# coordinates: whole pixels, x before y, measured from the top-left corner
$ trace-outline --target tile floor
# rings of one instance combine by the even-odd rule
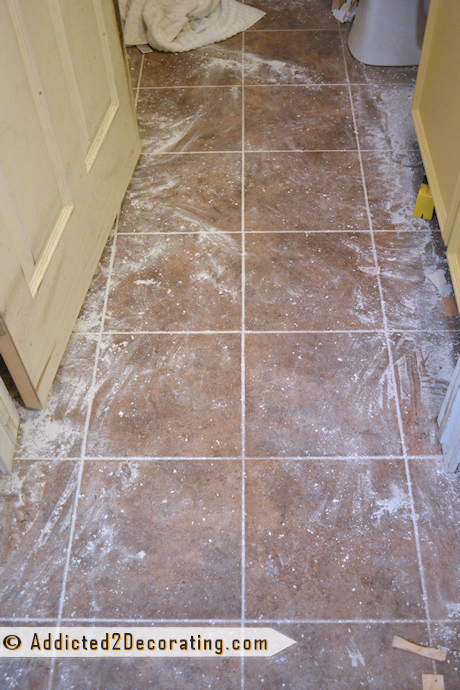
[[[13,475],[1,478],[2,532],[1,622],[56,624],[219,624],[271,626],[293,637],[298,645],[271,659],[123,660],[10,661],[0,665],[1,687],[40,690],[128,688],[183,689],[421,689],[421,673],[433,673],[432,661],[391,648],[393,634],[449,648],[448,663],[436,665],[449,690],[460,686],[460,489],[458,477],[445,475],[435,421],[460,348],[460,321],[445,316],[440,296],[426,274],[447,265],[437,223],[411,218],[423,170],[409,111],[416,69],[367,68],[353,60],[346,49],[347,27],[339,26],[330,15],[330,0],[252,0],[268,13],[252,30],[220,44],[181,55],[128,51],[144,151],[79,319],[45,411],[21,410],[22,426]],[[380,276],[368,275],[358,267],[380,266]]]

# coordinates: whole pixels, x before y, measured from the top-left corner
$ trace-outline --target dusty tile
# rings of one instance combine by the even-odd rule
[[[406,446],[410,455],[441,454],[442,450],[439,440],[439,432],[437,421],[441,406],[454,371],[456,361],[460,353],[460,343],[458,334],[446,330],[436,333],[430,332],[396,334],[391,337],[393,354]]]
[[[332,334],[249,334],[246,338],[246,390],[247,412],[246,450],[248,456],[262,456],[385,455],[400,454],[401,450],[397,423],[394,392],[389,370],[385,340],[380,334]]]
[[[12,474],[0,476],[0,499],[2,519],[1,545],[2,561],[0,588],[1,613],[2,617],[57,617],[62,585],[78,469],[77,461],[21,461],[15,460]]]
[[[348,233],[259,233],[246,237],[246,288],[245,292],[246,328],[250,330],[344,330],[382,328],[382,321],[377,278],[361,272],[357,266],[373,266],[373,256],[370,235],[362,233],[355,235]]]
[[[41,410],[32,410],[21,407],[17,408],[21,419],[18,443],[16,449],[16,457],[30,458],[67,457],[79,457],[81,451],[97,344],[94,336],[74,334],[70,341],[54,382],[52,391],[45,407]]]
[[[424,168],[419,152],[387,153],[371,153],[363,152],[362,157],[370,209],[374,230],[396,230],[401,231],[426,229],[437,225],[435,220],[429,221],[412,217],[419,189],[424,177]]]
[[[241,464],[237,461],[216,461],[158,462],[87,462],[83,475],[64,612],[66,618],[92,617],[109,618],[237,618],[241,612],[240,572],[241,544]]]
[[[327,623],[323,624],[289,625],[273,625],[275,629],[297,641],[296,645],[271,658],[261,660],[248,658],[245,662],[245,690],[252,690],[278,690],[285,687],[291,690],[315,690],[320,687],[329,690],[345,690],[349,688],[363,688],[375,690],[421,690],[421,673],[432,673],[432,662],[428,659],[392,648],[392,638],[396,634],[423,644],[429,644],[426,628],[423,624],[347,624]]]
[[[245,157],[245,230],[284,230],[369,230],[360,166],[357,152],[289,152],[285,153],[248,153]]]
[[[353,86],[352,91],[360,144],[363,149],[390,149],[396,152],[411,150],[418,150],[418,145],[411,113],[414,85],[394,86],[380,85],[382,86]]]
[[[144,154],[164,151],[241,151],[241,126],[242,110],[241,87],[219,87],[178,89],[141,89],[139,98],[137,111]]]
[[[446,689],[455,688],[458,683],[458,679],[460,676],[460,622],[444,622],[434,622],[432,625],[432,633],[435,646],[443,647],[448,650],[446,663],[438,665],[438,673],[444,674],[445,685]]]
[[[238,330],[241,326],[241,234],[208,233],[198,234],[184,235],[150,235],[120,236],[118,240],[104,328],[109,331],[208,330]]]
[[[49,679],[52,661],[49,659],[18,659],[12,660],[4,659],[0,659],[0,681],[2,690],[16,690],[20,687],[20,690],[49,690]]]
[[[360,84],[393,86],[404,85],[414,88],[418,70],[418,66],[402,67],[386,67],[366,65],[355,59],[350,53],[347,46],[345,51],[348,75],[351,84]],[[347,39],[345,37],[345,44]]]
[[[335,31],[284,31],[276,32],[257,31],[245,33],[245,51],[244,62],[245,84],[297,84],[346,83],[346,75],[342,52],[340,32]]]
[[[316,86],[312,87],[296,86],[247,86],[245,90],[245,137],[247,151],[262,150],[318,150],[355,149],[356,145],[350,103],[347,89],[339,86]]]
[[[246,462],[246,614],[251,619],[275,618],[360,619],[418,619],[424,616],[424,610],[404,464],[403,460],[343,461],[281,461],[255,460]]]
[[[460,569],[460,553],[458,547],[458,536],[460,525],[460,476],[446,473],[442,459],[431,458],[410,461],[410,471],[412,480],[415,508],[417,515],[421,549],[421,556],[424,568],[429,610],[432,618],[447,619],[460,622],[460,580],[458,576]]]
[[[120,216],[119,232],[172,232],[179,231],[194,232],[239,231],[241,227],[241,154],[226,153],[222,154],[214,154],[141,156],[124,200]]]
[[[132,88],[135,90],[138,85],[140,71],[142,60],[142,53],[135,47],[126,47],[127,56]]]
[[[240,454],[240,335],[155,335],[117,336],[107,337],[103,340],[95,397],[89,430],[87,451],[89,455],[124,457],[129,456],[236,456]]]
[[[95,274],[74,328],[74,332],[79,333],[92,333],[99,332],[102,318],[111,257],[112,253],[112,242],[110,241],[103,253]]]
[[[375,238],[379,264],[381,269],[381,280],[386,312],[389,326],[396,330],[414,329],[459,328],[460,317],[446,317],[441,296],[439,291],[427,276],[440,268],[447,274],[448,269],[444,246],[440,234],[430,231],[415,233],[376,233]]]
[[[153,688],[157,690],[206,690],[210,688],[221,690],[234,690],[239,687],[241,674],[240,669],[241,664],[239,659],[220,659],[216,661],[208,659],[172,659],[168,660],[152,659],[127,659],[99,659],[77,660],[71,659],[59,660],[56,666],[53,690],[106,690],[111,687],[134,687],[138,690]]]
[[[155,51],[145,56],[142,79],[142,87],[169,86],[231,85],[242,84],[242,34],[239,34],[225,41],[182,53],[167,53]]]
[[[253,5],[266,12],[265,16],[254,25],[251,30],[305,29],[339,29],[339,24],[332,15],[330,0],[249,0],[246,4]]]

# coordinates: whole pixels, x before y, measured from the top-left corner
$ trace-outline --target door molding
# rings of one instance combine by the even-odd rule
[[[19,416],[17,411],[1,378],[0,379],[0,473],[11,472],[15,445],[19,427]]]

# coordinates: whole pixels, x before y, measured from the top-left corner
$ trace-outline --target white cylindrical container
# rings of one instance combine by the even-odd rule
[[[419,64],[425,26],[429,4],[429,0],[360,0],[355,18],[349,35],[348,46],[352,55],[358,60],[366,64],[381,66],[407,66]]]

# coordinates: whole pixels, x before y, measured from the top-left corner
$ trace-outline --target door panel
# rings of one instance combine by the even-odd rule
[[[431,0],[425,35],[413,102],[413,117],[424,164],[434,201],[437,215],[445,243],[449,244],[450,238],[459,200],[460,158],[460,132],[459,128],[460,90],[460,3],[456,0]]]
[[[43,405],[140,152],[136,118],[112,0],[7,0],[0,4],[0,78],[2,93],[0,103],[0,312],[4,335],[0,337],[0,351],[26,403],[34,408]]]

